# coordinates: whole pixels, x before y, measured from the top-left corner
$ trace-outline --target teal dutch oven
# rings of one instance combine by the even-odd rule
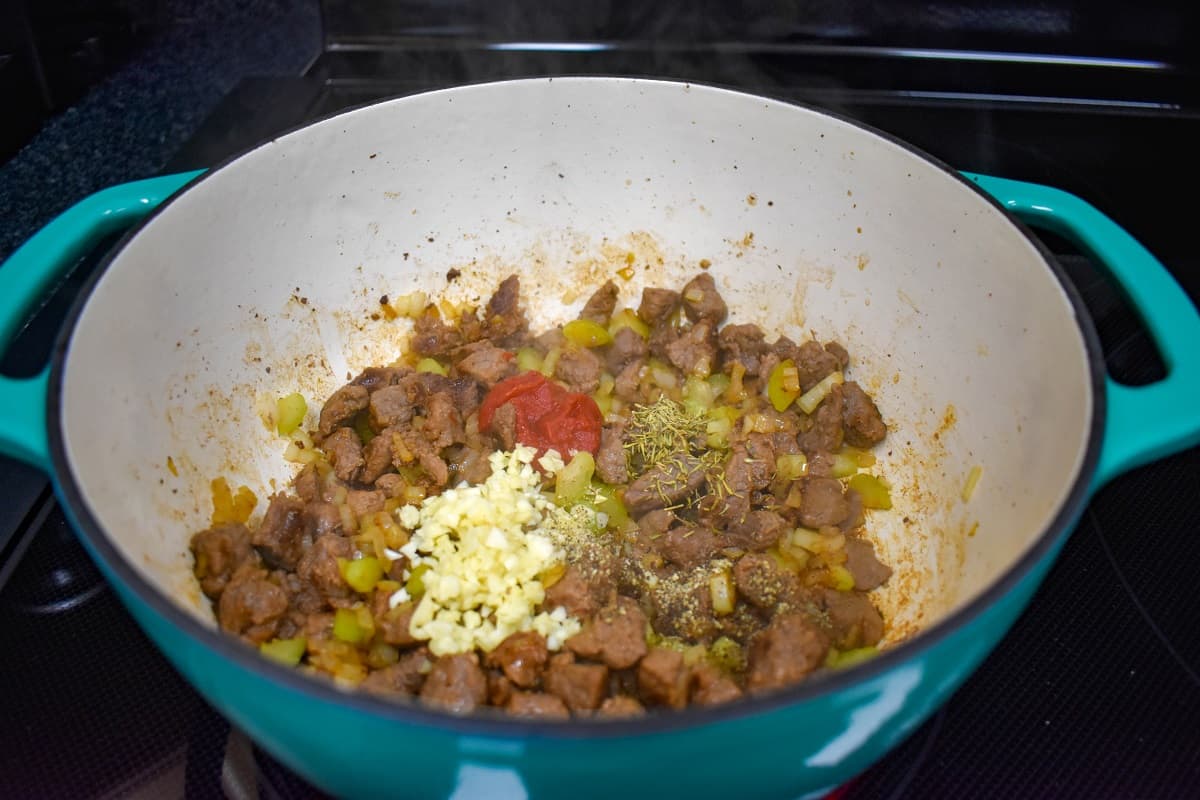
[[[797,797],[820,794],[859,773],[904,739],[968,677],[1031,600],[1093,491],[1115,475],[1200,441],[1200,317],[1162,265],[1118,226],[1080,199],[1052,188],[954,171],[893,138],[824,112],[716,88],[646,80],[574,78],[481,84],[397,99],[335,116],[268,142],[209,172],[165,176],[113,187],[83,200],[30,239],[0,270],[0,343],[6,345],[51,285],[102,237],[128,227],[65,324],[49,367],[33,379],[0,381],[0,450],[44,469],[88,551],[145,632],[207,700],[290,768],[335,796]],[[891,482],[894,510],[872,512],[869,534],[895,573],[875,598],[889,625],[884,649],[873,661],[721,707],[657,713],[632,721],[529,722],[487,715],[459,718],[350,691],[270,662],[220,631],[191,574],[188,535],[206,526],[216,476],[264,497],[291,477],[282,442],[263,422],[263,409],[283,394],[301,391],[314,405],[361,367],[393,361],[404,349],[408,323],[380,315],[379,298],[426,294],[454,305],[477,302],[501,277],[517,271],[535,326],[573,315],[594,286],[618,273],[622,304],[633,305],[646,285],[679,285],[705,260],[731,308],[731,317],[797,338],[838,339],[853,353],[851,373],[873,391],[891,428],[876,469]],[[1107,378],[1097,338],[1077,293],[1026,224],[1072,239],[1122,286],[1163,355],[1168,375],[1153,385],[1128,388]],[[969,497],[962,485],[977,466],[981,478]]]

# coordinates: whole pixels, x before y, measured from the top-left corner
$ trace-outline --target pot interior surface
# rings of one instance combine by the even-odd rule
[[[472,86],[391,101],[333,118],[272,141],[202,179],[161,210],[115,257],[77,320],[63,367],[61,423],[70,473],[100,527],[145,579],[210,625],[213,615],[191,575],[190,534],[206,526],[211,510],[210,480],[221,475],[259,495],[256,517],[297,468],[281,458],[286,443],[264,424],[262,414],[278,397],[298,390],[309,399],[311,426],[322,399],[366,365],[392,362],[402,351],[410,324],[379,317],[379,298],[422,290],[456,303],[478,303],[502,277],[516,271],[535,327],[571,318],[593,288],[612,276],[621,288],[620,305],[636,306],[644,285],[681,285],[706,258],[736,322],[758,322],[769,334],[842,341],[853,357],[849,374],[873,393],[891,429],[874,470],[892,483],[895,509],[871,514],[867,526],[883,558],[897,573],[877,595],[894,643],[918,631],[987,587],[1043,533],[1078,477],[1094,409],[1087,349],[1070,300],[1035,245],[998,209],[959,178],[890,139],[813,110],[713,88],[621,79],[555,79]],[[968,472],[978,464],[983,475],[969,503],[960,496]],[[629,281],[615,275],[631,262],[636,270]]]

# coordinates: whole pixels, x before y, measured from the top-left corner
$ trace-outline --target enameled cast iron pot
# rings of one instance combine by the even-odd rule
[[[1198,442],[1200,318],[1159,262],[1112,222],[1075,197],[1041,186],[954,172],[901,142],[824,112],[715,88],[643,80],[580,78],[482,84],[398,99],[338,115],[268,142],[206,174],[171,175],[114,187],[84,200],[38,233],[0,269],[0,344],[6,345],[47,287],[104,234],[138,223],[111,254],[63,329],[51,365],[38,378],[0,382],[0,450],[47,470],[82,540],[139,624],[208,700],[291,768],[339,796],[591,796],[795,797],[826,790],[864,769],[905,737],[970,674],[1024,609],[1095,488],[1122,471]],[[885,653],[865,665],[735,704],[614,723],[528,723],[496,717],[458,718],[340,690],[272,663],[219,631],[190,573],[189,534],[207,524],[210,479],[222,475],[264,497],[293,470],[259,412],[280,395],[300,390],[314,407],[354,371],[398,357],[406,325],[379,318],[378,297],[424,290],[460,302],[474,299],[516,270],[537,325],[572,315],[594,287],[630,262],[635,276],[621,283],[622,304],[635,305],[643,285],[679,285],[707,258],[736,321],[758,321],[768,332],[843,341],[853,355],[852,374],[874,393],[891,428],[876,471],[892,480],[895,510],[870,517],[871,536],[896,573],[877,597],[890,626]],[[1016,219],[1063,234],[1094,255],[1123,286],[1161,348],[1169,375],[1154,385],[1130,389],[1108,380],[1091,322],[1057,264]],[[975,464],[984,471],[970,502],[961,499],[963,480]]]

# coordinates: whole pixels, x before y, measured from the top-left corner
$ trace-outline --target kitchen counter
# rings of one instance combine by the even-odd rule
[[[155,174],[239,80],[252,75],[298,75],[317,54],[321,43],[317,0],[261,0],[240,3],[233,0],[167,0],[167,21],[141,52],[65,112],[49,120],[37,136],[0,169],[0,259],[5,258],[25,240],[64,209],[89,194],[110,185]]]

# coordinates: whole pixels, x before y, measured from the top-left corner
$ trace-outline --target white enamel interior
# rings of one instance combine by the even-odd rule
[[[263,145],[186,191],[131,240],[97,285],[70,343],[63,380],[63,423],[71,472],[100,525],[149,581],[211,623],[211,614],[190,573],[189,534],[205,525],[212,503],[208,481],[221,474],[264,497],[295,469],[282,460],[283,443],[259,419],[261,405],[297,389],[310,398],[310,423],[321,399],[363,366],[395,359],[405,339],[405,324],[370,319],[381,294],[444,290],[451,266],[464,273],[446,292],[456,300],[478,297],[511,271],[520,273],[526,300],[540,321],[564,320],[599,283],[635,256],[636,278],[622,284],[622,301],[635,306],[643,285],[682,283],[707,258],[737,321],[756,321],[770,332],[843,341],[853,355],[851,374],[874,393],[891,429],[878,470],[892,482],[896,510],[872,514],[869,526],[883,557],[898,573],[879,594],[894,642],[922,628],[996,579],[1041,534],[1064,501],[1083,461],[1093,406],[1086,349],[1071,303],[1035,248],[1007,218],[958,179],[887,139],[811,110],[712,88],[619,79],[554,79],[474,86],[392,101],[334,118]],[[959,494],[973,465],[984,474],[969,504]]]

